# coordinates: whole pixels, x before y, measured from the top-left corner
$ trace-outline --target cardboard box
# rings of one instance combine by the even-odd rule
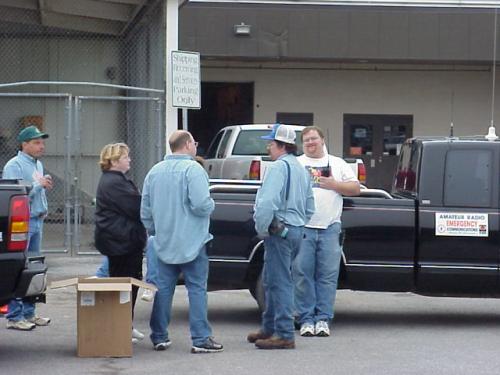
[[[131,338],[132,322],[131,297],[132,285],[155,291],[158,289],[153,285],[143,282],[134,278],[125,277],[103,278],[85,278],[81,277],[52,282],[50,287],[53,289],[71,286],[75,286],[77,291],[77,357],[132,357],[132,342]]]

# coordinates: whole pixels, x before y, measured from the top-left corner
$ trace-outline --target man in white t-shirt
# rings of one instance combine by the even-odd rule
[[[299,162],[309,171],[311,178],[315,203],[315,213],[305,227],[304,236],[299,253],[296,258],[293,269],[293,275],[295,286],[295,305],[298,321],[301,325],[300,332],[301,336],[330,336],[329,322],[333,319],[334,313],[333,309],[337,287],[341,255],[341,248],[339,240],[341,229],[341,216],[343,205],[343,195],[352,196],[359,195],[360,189],[359,183],[351,168],[343,159],[327,154],[322,130],[314,126],[309,126],[302,130],[302,136],[304,155],[298,157]]]

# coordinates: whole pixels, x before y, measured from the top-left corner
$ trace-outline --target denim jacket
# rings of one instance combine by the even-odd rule
[[[39,178],[44,176],[44,171],[43,166],[40,160],[35,159],[29,155],[21,151],[19,151],[16,157],[9,160],[5,165],[3,171],[2,178],[9,179],[21,179],[31,184],[32,188],[29,193],[30,203],[30,217],[39,217],[47,214],[48,207],[45,189],[39,182]]]
[[[166,156],[164,160],[153,166],[145,178],[142,195],[141,212],[141,218],[149,234],[154,236],[153,244],[159,259],[168,264],[180,264],[187,263],[195,259],[204,245],[214,237],[209,232],[209,219],[215,205],[209,193],[209,183],[208,176],[204,169],[189,155],[174,154]]]
[[[310,219],[315,211],[314,198],[309,175],[305,168],[297,161],[296,157],[291,154],[285,154],[269,165],[266,171],[262,185],[257,194],[254,214],[255,228],[258,235],[263,236],[268,235],[268,228],[275,214],[283,223],[293,226],[304,226]],[[281,160],[286,160],[290,166],[290,188],[288,201],[285,200],[288,170],[286,164]]]

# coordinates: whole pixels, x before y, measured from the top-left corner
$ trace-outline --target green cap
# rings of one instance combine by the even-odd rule
[[[17,138],[17,139],[20,143],[25,142],[27,142],[34,139],[41,138],[45,139],[49,137],[49,135],[40,131],[36,126],[32,125],[21,130]]]

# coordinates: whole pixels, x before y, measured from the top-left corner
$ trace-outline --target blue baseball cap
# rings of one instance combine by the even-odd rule
[[[261,137],[262,139],[269,140],[275,140],[290,144],[295,144],[296,134],[294,130],[291,126],[277,123],[273,125],[271,132],[267,135]]]

